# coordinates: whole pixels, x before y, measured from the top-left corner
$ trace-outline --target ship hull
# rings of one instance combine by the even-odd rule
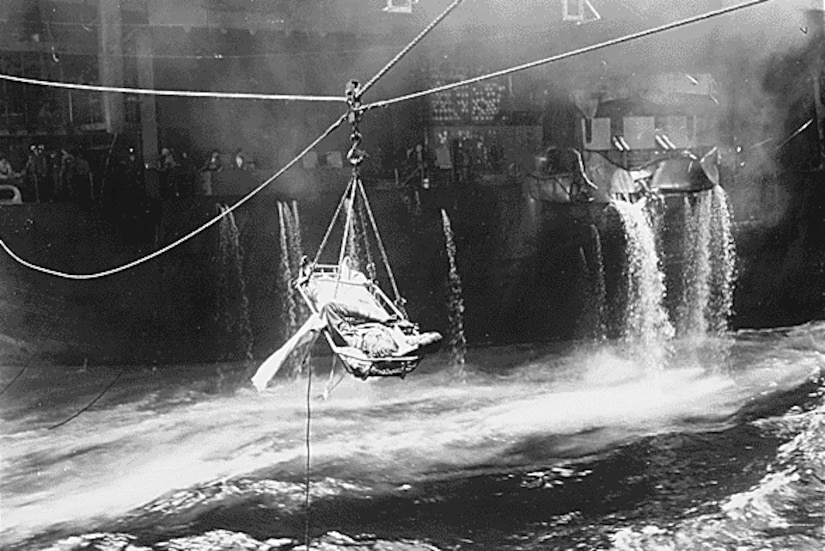
[[[618,335],[621,330],[605,309],[621,290],[623,243],[620,223],[605,203],[537,204],[525,197],[518,182],[464,189],[434,188],[411,195],[408,189],[368,187],[377,221],[411,318],[425,329],[450,333],[448,267],[441,215],[442,208],[452,220],[465,307],[463,324],[469,344],[564,340]],[[268,357],[288,336],[283,314],[285,300],[280,282],[282,261],[277,201],[292,201],[291,197],[265,193],[232,212],[237,232],[236,267],[227,273],[219,223],[156,258],[122,272],[100,279],[72,280],[36,272],[5,255],[0,260],[0,318],[8,362],[38,357],[64,363],[101,362],[149,365]],[[59,203],[4,206],[0,224],[0,238],[25,261],[72,274],[89,274],[128,263],[176,240],[214,217],[222,205],[233,205],[241,196],[220,196],[111,203]],[[783,222],[766,225],[742,220],[734,225],[739,259],[732,326],[757,326],[798,321],[822,313],[822,280],[812,272],[823,253],[810,239],[813,217],[800,206],[789,209]],[[328,193],[298,200],[304,249],[311,255],[317,249],[340,196],[332,187]],[[808,176],[797,185],[816,193],[815,177]],[[763,277],[775,265],[783,265],[782,274]],[[239,327],[242,316],[247,326],[243,335]],[[593,301],[602,292],[607,301]]]

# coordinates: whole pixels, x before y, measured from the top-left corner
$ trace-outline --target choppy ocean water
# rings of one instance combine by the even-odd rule
[[[469,349],[461,378],[452,373],[447,356],[433,356],[405,380],[343,380],[326,399],[321,398],[330,358],[318,358],[311,390],[311,454],[309,530],[313,549],[823,549],[825,540],[825,322],[791,328],[731,333],[722,338],[672,342],[658,350],[614,343]],[[279,380],[260,395],[239,375],[245,366],[190,366],[129,369],[96,405],[61,428],[47,429],[81,409],[118,373],[118,368],[92,365],[87,368],[32,365],[1,398],[0,546],[9,549],[293,549],[304,544],[307,379]],[[3,387],[20,368],[3,368]]]

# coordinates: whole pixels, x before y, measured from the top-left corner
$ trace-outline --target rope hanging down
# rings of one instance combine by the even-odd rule
[[[403,303],[366,195],[360,180],[359,166],[367,154],[360,148],[362,135],[358,127],[363,111],[361,107],[361,96],[394,66],[442,20],[464,0],[455,0],[452,4],[434,20],[362,87],[360,87],[358,81],[352,80],[347,84],[345,97],[349,110],[337,122],[336,126],[347,120],[351,128],[350,135],[351,147],[347,154],[347,158],[352,167],[352,176],[348,185],[337,206],[336,211],[317,251],[313,264],[317,263],[329,237],[336,220],[345,204],[352,187],[350,210],[354,208],[357,192],[359,187],[386,268],[399,306],[403,309]],[[311,392],[312,370],[310,365],[308,371],[306,402],[306,436],[305,493],[305,532],[304,537],[306,550],[310,548],[311,437],[310,431],[311,423]],[[349,212],[345,228],[345,234],[349,227]],[[334,369],[335,357],[334,354],[331,375]]]
[[[33,270],[46,274],[72,280],[88,280],[101,278],[115,274],[137,266],[153,259],[176,247],[215,224],[256,195],[295,164],[319,143],[341,125],[348,115],[344,114],[325,130],[319,137],[314,140],[295,157],[269,178],[263,182],[233,205],[204,224],[160,249],[126,264],[107,270],[86,274],[72,274],[44,267],[25,260],[11,250],[1,238],[0,245],[10,257],[22,265]]]
[[[30,367],[36,356],[42,346],[42,343],[36,350],[32,352],[27,361],[14,377],[0,390],[0,397],[26,372],[26,370]],[[47,316],[44,316],[39,325],[34,335],[30,340],[34,342],[38,341],[43,334],[47,323],[51,319]]]
[[[350,81],[345,97],[303,96],[294,96],[236,93],[220,93],[185,91],[151,90],[147,89],[106,87],[78,84],[52,82],[0,74],[1,80],[71,89],[177,96],[243,99],[268,99],[318,101],[346,101],[349,109],[324,132],[281,169],[236,203],[206,223],[157,251],[128,263],[108,270],[87,274],[72,274],[44,267],[27,261],[12,251],[4,241],[0,238],[0,246],[13,259],[25,267],[50,275],[75,280],[90,280],[109,276],[130,269],[155,258],[176,247],[220,221],[224,217],[250,199],[290,168],[345,121],[349,120],[353,128],[351,136],[352,146],[347,156],[355,170],[364,159],[364,152],[357,147],[360,143],[361,137],[357,124],[363,109],[360,102],[360,96],[368,86],[372,86],[421,40],[463,0],[455,0],[452,4],[420,33],[372,78],[364,88],[359,88],[357,81]]]
[[[85,406],[72,415],[62,421],[48,427],[49,431],[60,427],[68,423],[90,409],[96,403],[113,387],[125,372],[125,368],[122,368],[108,385],[100,391],[96,397]]]
[[[304,508],[305,512],[304,533],[305,549],[310,550],[310,517],[311,479],[311,400],[312,378],[312,365],[308,363],[306,395],[306,415],[305,438],[306,457],[305,464],[305,497]],[[333,363],[335,358],[333,354]]]
[[[315,140],[280,170],[231,207],[203,225],[161,249],[127,264],[108,270],[87,274],[71,274],[43,267],[24,260],[16,254],[0,238],[0,246],[17,262],[31,269],[47,274],[68,279],[83,280],[105,277],[131,268],[155,258],[200,233],[250,199],[296,163],[307,153],[339,126],[350,117],[355,117],[369,109],[382,107],[513,73],[655,34],[771,1],[767,0],[753,0],[628,35],[507,69],[435,88],[365,105],[360,105],[360,95],[364,91],[357,88],[357,84],[344,100],[348,102],[350,109]],[[156,94],[257,99],[278,99],[321,98],[312,96],[289,96],[234,93],[223,95],[219,93],[148,90],[125,88],[110,88],[87,85],[47,82],[0,74],[0,79],[85,90]],[[342,101],[340,97],[327,97],[322,101]],[[395,58],[399,58],[410,49],[404,48]],[[353,144],[360,142],[360,133]],[[364,159],[359,155],[350,159],[357,158]],[[355,154],[355,146],[350,152]],[[370,83],[376,82],[375,76]],[[381,74],[387,73],[382,69]]]
[[[667,31],[698,22],[734,12],[768,2],[773,0],[751,0],[740,4],[711,11],[706,13],[659,26],[563,53],[498,71],[483,75],[390,99],[378,101],[364,105],[360,109],[364,111],[376,108],[380,108],[402,102],[469,85],[547,64],[602,49]]]
[[[300,101],[313,102],[334,102],[338,103],[345,102],[345,98],[338,96],[322,96],[275,94],[265,94],[238,92],[214,92],[163,90],[93,85],[41,80],[4,74],[0,73],[0,80],[32,85],[77,90],[99,92],[111,92],[144,95],[229,99],[262,100]]]

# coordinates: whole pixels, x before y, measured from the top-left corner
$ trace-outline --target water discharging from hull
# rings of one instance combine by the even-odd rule
[[[281,297],[281,321],[283,329],[283,341],[289,339],[298,329],[302,315],[301,300],[296,289],[293,284],[294,278],[299,272],[302,255],[300,230],[297,219],[297,205],[291,206],[278,201],[280,254],[279,269],[279,290]],[[297,375],[301,370],[300,360],[304,355],[299,353],[294,355],[291,370],[293,375]]]
[[[615,201],[613,205],[620,217],[627,241],[627,303],[624,322],[623,336],[627,341],[648,344],[660,343],[672,338],[674,331],[663,304],[665,290],[664,277],[660,267],[652,225],[645,208],[645,201],[634,203]]]
[[[220,205],[219,209],[224,215],[219,224],[219,270],[218,303],[216,311],[228,341],[225,351],[233,358],[238,352],[246,359],[252,359],[253,339],[249,311],[249,303],[243,271],[243,255],[240,243],[240,234],[233,213],[225,206]]]
[[[722,334],[726,329],[732,305],[735,259],[735,247],[731,229],[731,221],[725,191],[716,185],[712,190],[700,194],[692,199],[686,197],[683,204],[684,220],[683,246],[684,256],[681,287],[682,291],[676,318],[678,334],[687,337],[700,337],[710,334]]]
[[[728,329],[728,321],[732,312],[733,300],[733,293],[736,275],[736,251],[732,228],[732,214],[729,207],[726,193],[721,186],[715,186],[711,191],[711,291],[709,309],[709,330],[715,334],[720,334]]]
[[[683,214],[684,218],[682,247],[683,251],[682,282],[682,294],[677,311],[677,330],[679,335],[695,337],[707,334],[706,311],[710,294],[710,203],[703,193],[695,197],[685,197],[683,203]]]
[[[456,247],[449,217],[443,208],[441,212],[449,266],[449,273],[448,277],[449,289],[450,343],[453,366],[459,373],[463,372],[465,362],[466,346],[466,338],[464,332],[463,319],[464,305],[461,280],[456,263]]]
[[[289,208],[285,208],[290,255],[290,263],[296,275],[300,267],[301,260],[303,256],[303,250],[302,237],[300,227],[300,220],[297,202],[293,200]]]
[[[291,209],[285,208],[287,229],[288,233],[288,244],[290,256],[290,266],[292,273],[296,277],[300,275],[301,265],[304,255],[299,213],[297,201],[293,200],[291,203]],[[307,308],[294,286],[290,287],[297,305],[297,311],[299,319],[299,323],[310,315]]]

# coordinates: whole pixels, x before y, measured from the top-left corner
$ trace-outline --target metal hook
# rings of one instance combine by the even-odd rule
[[[351,127],[350,138],[352,144],[347,154],[347,158],[355,171],[367,155],[360,147],[363,136],[358,127],[361,117],[361,88],[359,82],[353,79],[348,82],[345,91],[348,108],[348,121]]]

